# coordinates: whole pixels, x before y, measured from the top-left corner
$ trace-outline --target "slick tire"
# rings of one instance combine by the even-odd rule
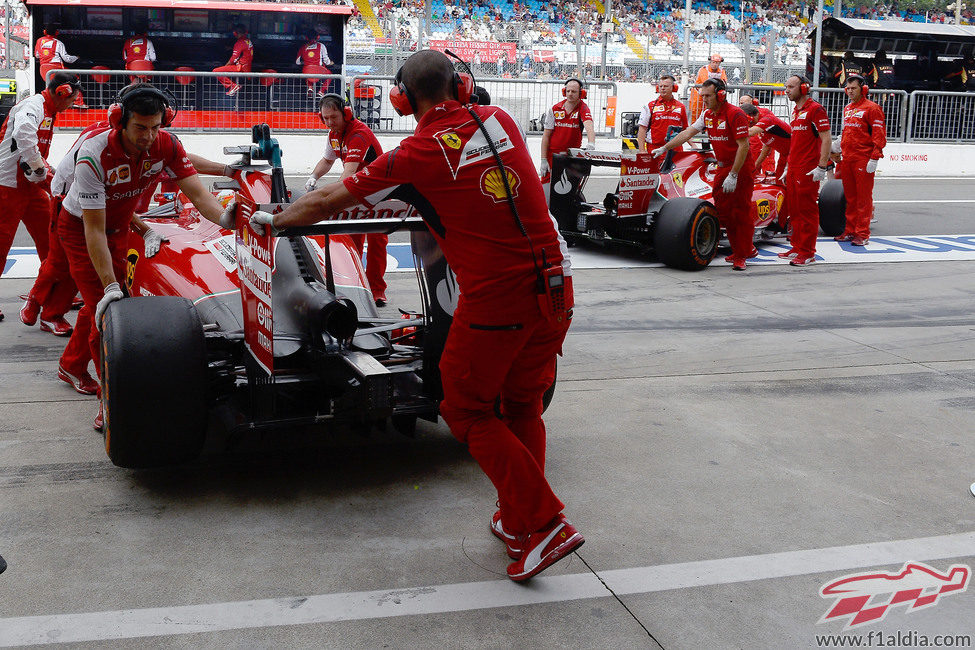
[[[705,201],[691,198],[675,198],[666,202],[655,219],[652,237],[652,242],[658,259],[668,267],[691,271],[701,270],[707,267],[716,254],[720,233],[720,226],[714,206]]]
[[[197,458],[203,446],[208,421],[207,358],[202,323],[194,306],[189,300],[177,297],[133,297],[112,303],[106,313],[101,347],[105,444],[108,455],[115,465],[128,468],[145,468],[178,464]]]
[[[825,236],[835,237],[843,233],[846,226],[846,202],[841,179],[831,179],[823,184],[820,190],[818,204],[820,229]]]

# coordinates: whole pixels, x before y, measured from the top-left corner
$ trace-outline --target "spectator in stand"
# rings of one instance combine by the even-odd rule
[[[233,36],[236,40],[230,57],[226,65],[215,68],[212,72],[251,72],[253,56],[253,46],[245,26],[237,23],[233,28]],[[218,77],[217,80],[225,87],[227,96],[235,96],[240,90],[240,84],[226,77]]]
[[[142,66],[138,69],[153,70],[156,59],[156,53],[152,42],[147,35],[147,27],[144,23],[135,27],[133,37],[126,41],[123,48],[123,57],[126,70],[133,70],[133,65]],[[139,78],[133,76],[129,77],[131,83],[141,80],[146,81],[145,77]],[[142,63],[136,64],[137,61]]]
[[[40,74],[46,85],[48,81],[48,73],[53,70],[65,69],[65,63],[76,63],[80,57],[68,54],[64,45],[57,37],[59,33],[59,27],[53,24],[46,27],[43,32],[43,36],[36,41],[34,56],[39,60]],[[83,100],[82,94],[79,89],[74,105],[79,108],[87,108]]]
[[[720,66],[724,59],[720,54],[713,54],[709,63],[699,69],[694,83],[699,86],[709,79],[720,79],[724,84],[728,83],[726,71]],[[691,122],[696,121],[698,117],[704,109],[704,104],[697,89],[692,87],[690,101]]]
[[[319,40],[319,34],[313,27],[309,27],[305,32],[306,41],[299,50],[296,65],[302,65],[302,74],[332,74],[328,66],[333,65],[333,61],[329,58],[326,48]],[[317,97],[321,98],[325,93],[327,81],[309,77],[306,81],[308,86],[307,95],[315,98],[317,82],[322,81],[323,88],[317,92]]]

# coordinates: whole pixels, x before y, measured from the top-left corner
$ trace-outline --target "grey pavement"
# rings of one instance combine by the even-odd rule
[[[18,629],[98,647],[561,647],[770,648],[816,647],[816,635],[842,633],[842,622],[817,623],[833,602],[818,595],[825,583],[870,569],[896,573],[906,561],[921,561],[942,572],[955,563],[975,567],[975,466],[971,449],[975,388],[975,285],[971,261],[749,268],[744,274],[717,267],[693,274],[663,268],[590,270],[576,273],[577,312],[560,361],[558,390],[546,418],[549,435],[547,474],[587,542],[579,551],[522,587],[507,582],[503,546],[487,531],[495,500],[491,485],[444,425],[421,424],[415,440],[384,430],[363,439],[343,432],[248,439],[228,451],[216,447],[192,466],[141,473],[112,467],[91,424],[96,404],[55,379],[56,359],[63,341],[20,324],[15,315],[29,280],[0,280],[0,432],[0,553],[11,566],[0,577],[0,646]],[[975,587],[912,613],[895,606],[881,623],[856,629],[852,633],[974,634]],[[971,204],[881,205],[876,234],[974,233]],[[408,307],[416,302],[410,273],[390,275],[392,305]],[[975,186],[972,181],[944,181],[937,197],[965,199]],[[905,181],[878,190],[878,198],[903,196]],[[129,618],[152,614],[158,624],[125,626]],[[76,618],[28,619],[70,614]]]

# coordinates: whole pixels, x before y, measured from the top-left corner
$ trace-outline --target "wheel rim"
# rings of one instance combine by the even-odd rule
[[[717,243],[717,239],[715,231],[716,226],[716,222],[713,218],[709,219],[707,213],[703,213],[701,218],[697,223],[695,231],[694,243],[695,247],[701,256],[707,259],[712,257],[716,248]]]

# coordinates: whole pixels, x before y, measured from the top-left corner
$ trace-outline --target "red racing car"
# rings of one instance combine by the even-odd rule
[[[568,154],[554,156],[550,194],[550,209],[557,221],[561,233],[570,245],[582,241],[633,245],[647,251],[653,251],[659,260],[668,266],[686,270],[699,270],[708,266],[718,250],[723,233],[711,198],[715,159],[711,157],[705,141],[705,148],[682,151],[671,151],[662,159],[655,159],[648,153],[624,152],[605,152],[571,149]],[[774,227],[783,208],[785,188],[770,179],[756,178],[751,206],[757,241],[786,237]],[[820,225],[825,235],[834,236],[843,232],[845,221],[842,188],[837,180],[823,185],[820,197]],[[620,167],[620,178],[616,193],[607,194],[601,203],[588,202],[583,192],[593,166]]]

